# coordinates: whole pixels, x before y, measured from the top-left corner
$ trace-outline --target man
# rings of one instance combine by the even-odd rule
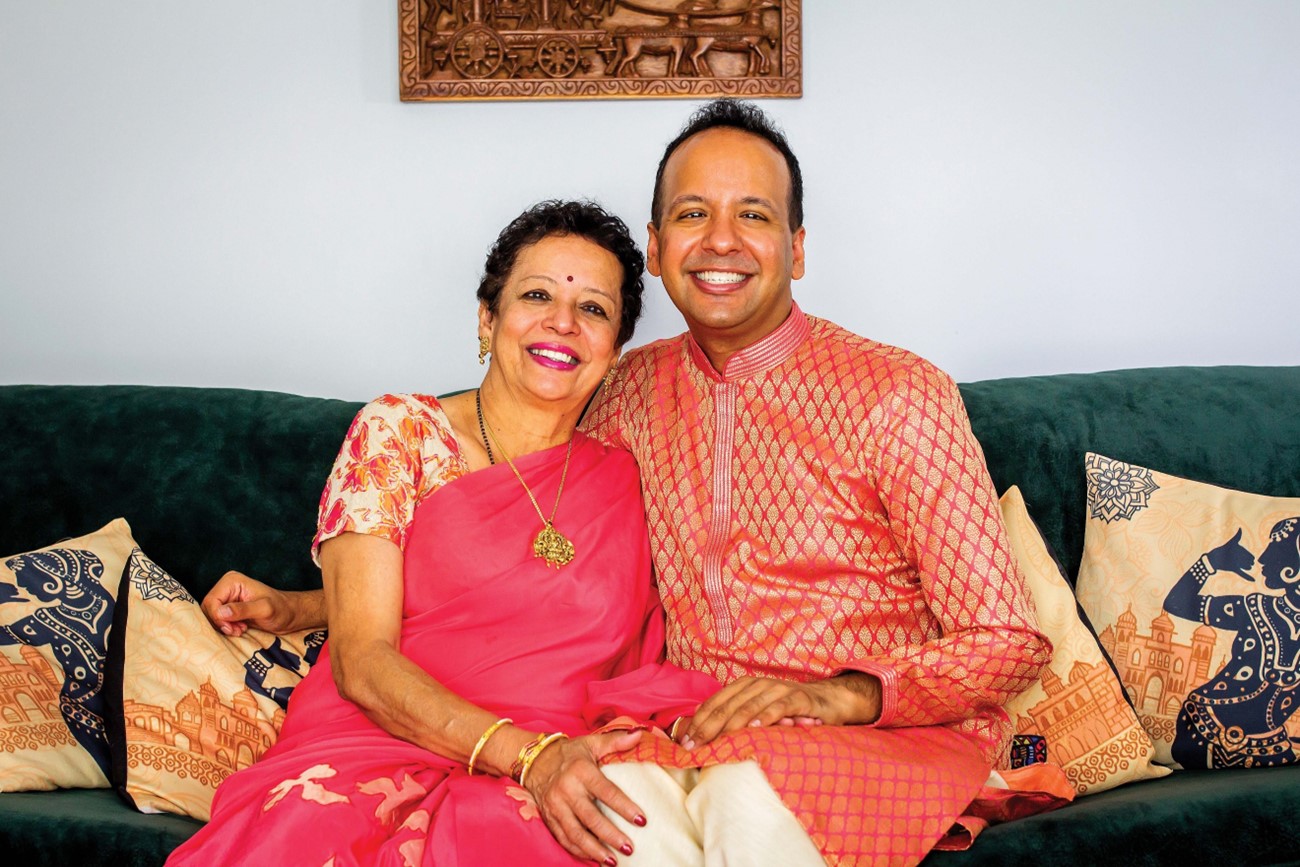
[[[826,858],[851,863],[919,860],[979,787],[1010,737],[999,705],[1032,683],[1051,651],[1035,624],[1001,526],[996,496],[953,381],[923,360],[804,315],[792,300],[791,282],[804,274],[802,175],[785,139],[751,104],[720,100],[701,109],[666,150],[656,180],[646,261],[687,321],[688,334],[626,353],[617,378],[587,420],[589,432],[633,451],[640,465],[658,581],[667,613],[669,660],[728,683],[684,726],[683,745],[697,747],[688,758],[643,744],[637,755],[680,767],[755,759]],[[878,801],[857,791],[870,777],[911,782]],[[611,765],[605,771],[642,807],[650,797],[642,784]],[[794,717],[818,718],[827,728],[773,728],[775,722]],[[654,834],[632,832],[640,854],[664,833],[662,822]],[[836,815],[835,803],[851,804],[858,815]],[[911,798],[903,820],[890,812]],[[755,827],[744,834],[775,846]]]
[[[687,334],[629,352],[585,423],[589,433],[632,451],[640,464],[656,572],[668,618],[668,660],[712,675],[727,685],[675,728],[677,742],[645,737],[626,762],[602,769],[645,813],[644,829],[605,812],[634,845],[634,863],[916,863],[969,802],[1004,752],[1010,732],[1000,705],[1033,682],[1049,655],[1012,560],[991,482],[953,381],[923,359],[807,316],[793,303],[791,285],[804,271],[802,180],[797,160],[780,132],[751,104],[720,99],[699,110],[665,151],[656,179],[646,261],[687,321]],[[586,842],[562,830],[556,835],[572,852],[590,851]]]

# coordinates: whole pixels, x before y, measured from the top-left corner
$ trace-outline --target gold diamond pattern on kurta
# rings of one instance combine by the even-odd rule
[[[964,787],[949,779],[949,794],[915,779],[952,760],[953,744],[936,742],[933,723],[971,739],[990,765],[1002,756],[1010,731],[1000,705],[1033,682],[1051,650],[1040,634],[1008,545],[994,491],[954,382],[927,362],[905,351],[853,335],[833,324],[804,316],[797,308],[777,332],[731,359],[720,376],[687,335],[627,353],[617,378],[586,424],[597,436],[632,449],[640,464],[657,574],[667,613],[669,660],[729,682],[745,674],[807,680],[855,669],[878,675],[884,688],[884,709],[877,727],[741,732],[678,761],[710,763],[752,754],[833,864],[910,863],[934,844],[917,811],[937,810],[951,820],[965,804]],[[896,764],[873,753],[883,728],[917,736]],[[725,546],[710,535],[719,490],[728,495]],[[706,592],[714,564],[721,583],[721,597]],[[847,790],[860,784],[882,787],[875,795]],[[869,764],[868,781],[844,770]],[[900,798],[899,785],[920,798]],[[834,810],[839,796],[852,808]]]

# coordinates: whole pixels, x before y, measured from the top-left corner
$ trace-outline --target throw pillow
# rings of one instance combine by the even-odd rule
[[[1118,669],[1128,694],[1156,745],[1157,760],[1187,768],[1256,767],[1296,762],[1295,739],[1300,738],[1300,715],[1295,714],[1300,697],[1300,499],[1271,498],[1187,480],[1095,454],[1087,454],[1088,509],[1083,560],[1078,579],[1078,596]]]
[[[1046,745],[1046,760],[1061,767],[1079,795],[1093,794],[1130,782],[1167,775],[1170,771],[1153,763],[1155,748],[1124,696],[1120,684],[1091,631],[1080,618],[1075,596],[1031,517],[1019,488],[1011,487],[999,501],[1013,552],[1019,563],[1038,614],[1040,627],[1054,645],[1054,656],[1038,682],[1006,705],[1021,748]]]
[[[314,661],[324,640],[324,631],[278,636],[252,629],[237,637],[224,636],[210,625],[198,604],[179,582],[137,549],[131,555],[118,606],[117,626],[121,643],[121,691],[110,698],[109,728],[114,745],[114,785],[139,811],[180,813],[207,821],[215,788],[230,774],[255,762],[276,740],[291,692]]]
[[[110,756],[104,721],[104,666],[122,571],[135,544],[126,521],[119,518],[94,533],[0,560],[0,791],[47,790],[58,788],[101,788],[109,786]]]

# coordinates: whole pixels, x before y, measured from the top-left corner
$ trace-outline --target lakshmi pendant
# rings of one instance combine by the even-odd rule
[[[543,558],[549,566],[559,568],[574,560],[575,552],[573,544],[553,527],[549,520],[542,531],[538,534],[533,543],[534,556]]]

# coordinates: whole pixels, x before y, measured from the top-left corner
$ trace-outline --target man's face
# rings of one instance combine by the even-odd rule
[[[674,152],[665,167],[661,192],[663,204],[661,226],[650,225],[647,252],[648,271],[659,278],[697,340],[731,353],[757,342],[779,326],[791,310],[791,280],[801,278],[804,270],[804,228],[789,226],[790,177],[781,153],[763,138],[732,128],[714,128],[691,137]]]

